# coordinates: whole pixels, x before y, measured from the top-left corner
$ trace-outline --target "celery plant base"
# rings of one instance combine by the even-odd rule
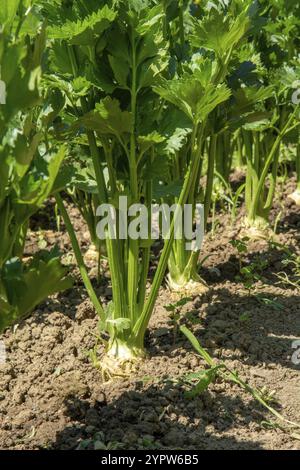
[[[271,228],[268,221],[261,217],[257,217],[253,219],[249,219],[248,217],[245,217],[242,223],[242,228],[240,236],[244,237],[248,237],[251,241],[260,240],[265,240],[274,239],[275,234]]]
[[[113,358],[117,361],[129,361],[134,360],[145,357],[145,353],[144,349],[134,346],[132,346],[126,342],[119,339],[115,339],[109,347],[106,353],[107,357]]]
[[[98,366],[104,380],[110,380],[122,377],[127,377],[133,374],[136,369],[136,366],[139,361],[144,359],[146,356],[144,349],[130,345],[119,339],[115,339],[109,347],[105,354],[99,359]]]
[[[169,272],[167,277],[167,281],[168,287],[171,292],[175,294],[196,295],[201,295],[207,293],[209,289],[202,279],[197,274],[197,279],[187,279],[183,276],[174,280]]]
[[[121,378],[129,377],[134,372],[135,368],[134,366],[138,359],[124,361],[118,360],[116,358],[106,355],[101,357],[97,365],[101,372],[103,382],[104,381],[108,381],[116,379]]]
[[[109,345],[106,352],[106,356],[120,362],[125,361],[129,361],[139,359],[146,357],[146,354],[144,348],[131,343],[130,341],[126,341],[119,338],[115,338]]]
[[[300,206],[300,188],[298,189],[296,189],[293,193],[288,196],[291,200],[292,199],[297,206]]]

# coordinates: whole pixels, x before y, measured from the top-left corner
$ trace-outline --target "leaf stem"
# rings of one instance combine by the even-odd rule
[[[98,299],[90,280],[87,271],[80,248],[75,232],[67,211],[65,208],[61,195],[58,192],[55,197],[58,208],[60,211],[70,238],[72,246],[76,259],[82,278],[84,284],[91,301],[93,304],[98,315],[103,319],[105,318],[104,310],[101,304]]]

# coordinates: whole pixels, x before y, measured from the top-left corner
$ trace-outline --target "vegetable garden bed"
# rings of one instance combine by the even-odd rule
[[[299,397],[300,331],[299,301],[300,283],[300,74],[300,5],[295,1],[271,0],[0,0],[0,449],[299,449],[300,433]]]
[[[193,400],[185,399],[181,385],[176,380],[185,374],[202,369],[204,364],[182,335],[178,335],[174,344],[169,315],[164,306],[170,304],[170,293],[165,287],[161,291],[146,341],[150,358],[139,365],[132,376],[101,384],[99,369],[95,368],[88,354],[97,344],[97,318],[79,277],[74,289],[51,299],[37,310],[33,316],[20,324],[15,332],[7,332],[3,337],[8,353],[9,361],[6,366],[0,366],[1,399],[0,404],[0,447],[14,449],[74,449],[78,448],[173,449],[300,449],[299,441],[288,434],[267,424],[274,419],[247,394],[234,385],[219,383],[210,386],[209,390]],[[299,421],[300,398],[299,367],[291,362],[293,339],[297,338],[300,332],[299,293],[293,288],[275,284],[274,274],[281,271],[282,252],[269,248],[265,241],[253,242],[249,248],[249,261],[256,256],[269,261],[262,274],[266,281],[257,283],[250,296],[245,293],[243,285],[234,280],[239,268],[235,250],[229,242],[238,232],[242,208],[235,226],[229,230],[228,215],[218,212],[220,223],[213,238],[208,237],[203,248],[203,256],[210,255],[203,267],[203,275],[209,286],[209,292],[203,297],[196,297],[185,305],[181,312],[182,318],[214,357],[225,361],[253,386],[275,392],[279,410],[290,420]],[[284,209],[278,230],[279,241],[299,250],[300,211],[288,198],[283,197]],[[44,231],[44,240],[48,248],[58,241],[66,256],[72,257],[72,251],[66,233],[47,229],[47,213],[52,221],[51,209],[38,216],[28,242],[28,251],[38,237],[39,217]],[[69,208],[82,246],[87,246],[86,225],[78,219],[76,209]],[[108,282],[98,290],[105,303],[109,300],[111,291]],[[260,304],[255,297],[257,291],[275,302],[271,305]],[[291,181],[286,187],[286,195],[295,186]],[[275,200],[275,209],[281,200]]]

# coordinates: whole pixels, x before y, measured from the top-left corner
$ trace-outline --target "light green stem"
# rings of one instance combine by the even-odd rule
[[[93,287],[90,281],[80,248],[75,232],[67,211],[65,208],[63,201],[59,193],[55,195],[57,205],[60,211],[70,238],[72,246],[76,259],[82,278],[84,284],[91,301],[93,304],[98,315],[103,319],[105,318],[104,310],[101,304],[98,299]]]
[[[180,209],[186,202],[196,174],[197,174],[200,162],[200,158],[202,146],[202,138],[200,138],[197,143],[194,141],[192,147],[193,149],[191,161],[187,172],[182,190],[179,199],[177,209],[175,212],[171,225],[168,238],[165,242],[164,246],[156,272],[150,293],[142,313],[133,328],[132,335],[142,340],[151,317],[161,284],[166,270],[169,257],[174,239],[175,221],[179,214]],[[201,130],[201,137],[203,133],[203,130]]]
[[[259,204],[263,189],[264,189],[265,181],[271,164],[283,138],[286,133],[291,125],[296,115],[297,107],[291,115],[288,121],[281,132],[278,135],[275,141],[267,158],[256,188],[255,189],[255,194],[253,203],[250,210],[249,217],[250,220],[254,220],[256,215],[257,215],[258,211]]]
[[[129,160],[130,174],[130,189],[133,203],[137,203],[139,202],[137,170],[136,147],[136,140],[135,131],[136,124],[137,78],[136,49],[136,42],[134,30],[132,29],[131,39],[132,55],[132,73],[131,96],[132,131],[130,138],[130,156]],[[128,298],[130,315],[132,322],[135,322],[138,314],[137,303],[138,280],[139,274],[138,264],[139,260],[139,241],[131,239],[129,240],[128,263],[128,270],[127,274],[128,284]]]

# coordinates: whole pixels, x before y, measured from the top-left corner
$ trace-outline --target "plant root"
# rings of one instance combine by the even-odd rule
[[[136,370],[136,366],[135,361],[131,360],[132,361],[126,360],[121,361],[107,355],[103,355],[99,360],[98,366],[100,370],[103,382],[107,382],[116,379],[127,378]]]
[[[123,378],[127,378],[136,372],[139,363],[146,357],[146,353],[140,350],[128,348],[127,346],[122,344],[117,347],[113,344],[111,348],[104,354],[100,357],[97,365],[100,370],[102,377],[102,381],[109,381],[114,379]]]

